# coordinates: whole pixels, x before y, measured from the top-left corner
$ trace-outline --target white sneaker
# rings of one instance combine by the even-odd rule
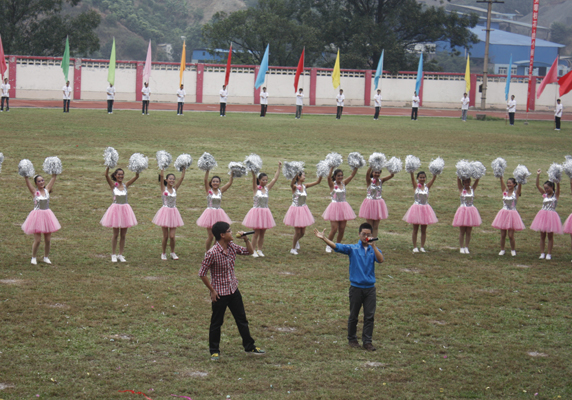
[[[180,258],[174,253],[170,253],[171,258],[174,260],[178,260]]]
[[[468,247],[465,247],[465,254],[470,254]]]
[[[300,249],[300,246],[299,241],[297,241],[295,247],[296,250]]]
[[[123,255],[117,255],[117,259],[121,262],[126,262],[126,260]]]
[[[501,250],[499,253],[499,256],[501,256],[505,255],[505,250]]]
[[[296,249],[291,249],[290,252],[291,253],[289,254],[298,255],[298,253]]]
[[[265,257],[262,251],[261,250],[257,250],[258,256],[261,257]]]
[[[513,257],[516,256],[516,251],[515,250],[511,250],[511,254]]]
[[[48,257],[44,257],[43,260],[44,263],[48,264],[52,264]]]
[[[546,260],[551,260],[551,254],[547,254],[546,256]]]
[[[413,253],[419,253],[419,249],[417,247],[413,249]]]
[[[113,254],[111,256],[111,261],[113,262],[117,262],[117,255]]]
[[[161,256],[161,260],[167,260],[167,257],[165,253],[162,253]]]
[[[460,249],[460,253],[463,254],[465,254],[465,248],[461,247]]]
[[[256,250],[255,249],[252,255],[253,257],[258,258],[259,256]]]
[[[325,250],[327,253],[331,253],[332,252],[332,248],[328,245],[327,245]]]
[[[545,253],[541,253],[539,257],[539,259],[545,259]]]
[[[36,265],[37,265],[37,259],[34,257],[32,257],[31,260],[31,264]]]
[[[421,251],[419,252],[426,253],[426,251],[425,250],[422,246],[419,250]]]

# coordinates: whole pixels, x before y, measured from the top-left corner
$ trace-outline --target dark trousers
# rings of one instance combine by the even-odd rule
[[[374,118],[375,119],[377,120],[379,116],[380,111],[380,107],[375,107],[375,111]]]
[[[411,118],[413,120],[417,120],[418,112],[418,108],[416,107],[412,107]]]
[[[561,117],[555,117],[555,125],[556,129],[559,129],[560,131],[561,125]]]
[[[64,99],[63,102],[63,112],[69,112],[70,100],[68,99]]]
[[[220,114],[221,116],[225,116],[226,112],[226,103],[220,103]]]
[[[516,113],[512,112],[507,113],[509,114],[509,121],[510,125],[514,125],[515,119],[515,114]]]
[[[267,110],[267,105],[265,104],[261,104],[261,112],[260,116],[263,117],[265,117]]]
[[[183,112],[183,107],[184,103],[182,102],[178,102],[177,110],[177,114],[181,114],[182,116]]]
[[[4,108],[4,103],[6,100],[6,109],[8,112],[9,108],[9,97],[1,97],[1,105],[0,110],[3,110]]]
[[[376,307],[376,288],[374,287],[365,289],[352,286],[351,285],[349,291],[350,313],[348,320],[348,341],[353,341],[357,340],[357,324],[360,310],[363,304],[364,314],[364,321],[363,326],[362,341],[364,345],[372,342],[373,329],[374,325],[374,318]]]
[[[228,306],[234,318],[240,334],[242,338],[242,344],[246,352],[255,349],[254,340],[250,335],[248,323],[241,294],[238,288],[233,294],[220,297],[217,301],[212,303],[212,314],[209,335],[209,346],[211,354],[220,353],[220,346],[221,326],[223,325],[225,312]]]
[[[301,118],[302,112],[302,110],[303,106],[297,105],[296,108],[296,118]]]
[[[143,100],[142,103],[142,113],[144,114],[148,114],[149,100]]]
[[[113,111],[113,106],[114,100],[107,100],[107,112],[110,113]]]
[[[343,110],[343,106],[337,106],[337,113],[336,117],[337,119],[341,119],[341,117]]]

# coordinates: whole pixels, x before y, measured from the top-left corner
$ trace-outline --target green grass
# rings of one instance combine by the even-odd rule
[[[134,389],[154,399],[168,399],[172,393],[200,399],[342,399],[571,398],[570,287],[572,281],[570,236],[557,236],[552,261],[539,261],[539,234],[528,230],[516,234],[518,257],[498,257],[499,233],[489,226],[501,205],[499,182],[490,173],[481,180],[475,200],[484,224],[474,230],[470,256],[458,254],[458,230],[450,226],[458,201],[454,164],[461,158],[481,160],[487,167],[499,155],[508,161],[508,175],[521,162],[532,172],[563,160],[570,151],[569,126],[556,133],[549,121],[509,127],[502,121],[487,122],[429,118],[413,122],[396,116],[373,121],[368,117],[305,116],[300,122],[289,115],[232,114],[223,119],[214,113],[187,113],[183,119],[162,111],[143,118],[135,111],[119,111],[110,117],[103,111],[74,110],[67,116],[55,110],[16,109],[0,115],[1,149],[6,158],[0,176],[2,199],[0,203],[0,375],[0,398],[105,399],[144,398],[117,390]],[[293,230],[280,223],[291,201],[289,185],[283,176],[271,192],[270,207],[279,226],[266,233],[265,259],[238,258],[237,272],[253,337],[268,354],[264,357],[247,357],[241,349],[240,338],[229,312],[223,329],[221,362],[208,361],[209,295],[197,274],[204,251],[205,231],[194,223],[205,207],[202,172],[196,168],[196,161],[205,150],[214,155],[220,165],[215,171],[226,181],[226,165],[256,151],[264,160],[263,170],[272,176],[279,160],[305,160],[309,179],[313,179],[316,163],[332,150],[345,155],[356,150],[367,156],[376,150],[403,158],[408,154],[420,156],[425,169],[431,159],[442,155],[447,165],[431,191],[430,202],[441,222],[428,228],[427,254],[411,254],[411,229],[401,218],[413,201],[409,176],[403,171],[383,187],[390,217],[380,225],[380,246],[387,260],[377,268],[378,305],[374,333],[375,353],[348,349],[346,337],[348,276],[347,257],[324,252],[324,244],[307,232],[298,258],[289,255]],[[56,183],[50,206],[64,227],[52,237],[51,265],[29,265],[32,239],[19,229],[31,208],[31,196],[16,172],[19,159],[30,158],[39,172],[44,158],[53,155],[61,157],[65,170]],[[130,201],[140,223],[128,232],[125,254],[128,264],[109,262],[111,231],[98,223],[112,199],[103,177],[102,152],[107,145],[117,148],[123,168],[134,151],[149,155],[151,168],[130,189]],[[187,151],[196,160],[179,192],[178,205],[186,225],[177,231],[178,262],[160,262],[160,229],[150,222],[161,202],[153,153],[162,148],[176,156]],[[224,196],[223,206],[237,227],[251,205],[251,182],[239,178]],[[518,204],[524,223],[529,226],[542,203],[532,175]],[[309,189],[308,203],[321,229],[329,226],[319,217],[329,202],[327,183]],[[348,200],[357,213],[365,192],[364,169],[348,187]],[[566,180],[558,206],[563,221],[572,210],[570,190]],[[348,223],[345,242],[357,241],[358,220]]]

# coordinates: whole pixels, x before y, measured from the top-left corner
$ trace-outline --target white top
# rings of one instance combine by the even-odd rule
[[[220,99],[220,103],[226,103],[227,101],[228,94],[228,90],[224,89],[221,89],[219,93]]]
[[[178,89],[177,92],[177,96],[178,102],[184,102],[186,94],[186,93],[184,89]]]
[[[304,94],[298,92],[296,95],[296,105],[299,106],[303,106],[303,104]]]
[[[109,86],[107,89],[107,100],[114,100],[115,92],[115,87]]]
[[[413,96],[412,99],[412,108],[418,108],[419,106],[420,99],[419,96]]]
[[[555,117],[562,117],[563,109],[563,105],[561,104],[557,104],[556,106],[555,113]]]
[[[381,104],[382,98],[381,94],[376,94],[374,97],[375,108],[376,107],[381,107]]]
[[[338,94],[336,97],[337,102],[337,106],[341,106],[342,108],[344,105],[345,95],[343,94]]]
[[[262,91],[261,93],[260,91],[260,104],[268,105],[268,92],[266,92]]]
[[[72,87],[70,86],[65,85],[62,89],[63,91],[63,99],[65,100],[69,100],[71,99],[71,95]]]
[[[469,108],[469,106],[470,100],[468,96],[467,97],[463,97],[461,100],[462,106],[462,110],[468,110]]]
[[[516,111],[516,100],[510,100],[507,105],[509,114],[510,113],[515,113]]]
[[[150,99],[150,95],[151,93],[149,87],[143,87],[141,93],[143,94],[142,99],[144,101],[149,101]]]
[[[9,91],[11,87],[9,83],[4,84],[3,82],[1,85],[1,93],[2,91],[1,97],[9,97]]]

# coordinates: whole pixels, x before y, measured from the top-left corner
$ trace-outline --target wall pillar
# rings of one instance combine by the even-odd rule
[[[196,103],[202,103],[203,101],[203,93],[204,71],[204,64],[198,63],[196,69],[197,72],[196,77]]]
[[[81,100],[82,77],[82,59],[80,58],[75,58],[74,61],[74,70],[73,93],[73,99],[76,100]]]
[[[365,73],[365,78],[364,99],[364,106],[370,106],[371,96],[371,89],[372,71],[370,70],[366,70]]]
[[[533,76],[531,81],[530,88],[529,108],[529,111],[535,111],[536,90],[536,85],[537,81],[536,76]]]
[[[16,56],[10,56],[9,59],[9,84],[11,85],[11,89],[9,90],[9,94],[10,98],[16,98],[16,82],[17,60]]]
[[[469,99],[470,101],[469,106],[471,107],[475,107],[476,101],[476,94],[478,90],[477,81],[477,74],[470,74],[470,85],[471,89],[469,93]]]
[[[143,76],[144,68],[144,63],[142,62],[137,62],[136,69],[136,90],[135,88],[136,94],[135,92],[136,101],[142,101]]]
[[[420,88],[418,95],[418,96],[420,99],[419,106],[421,107],[423,103],[423,96],[424,78],[424,70],[422,73],[422,78]]]
[[[254,97],[253,104],[258,105],[256,104],[260,104],[260,86],[258,89],[254,88]],[[254,83],[256,83],[256,81],[260,72],[260,66],[255,66],[254,75]]]
[[[316,105],[316,98],[317,78],[317,68],[311,68],[310,79],[310,101],[309,105]]]

